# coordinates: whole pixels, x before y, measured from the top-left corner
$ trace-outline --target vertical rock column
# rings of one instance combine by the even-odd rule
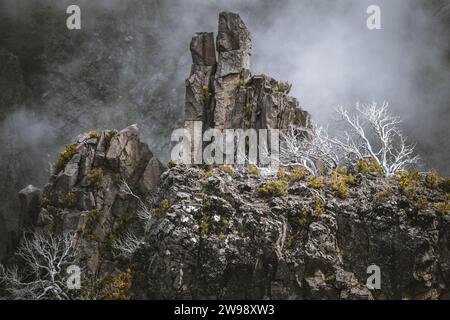
[[[185,113],[185,121],[200,121],[207,123],[212,111],[213,89],[213,80],[216,67],[216,61],[214,39],[213,33],[202,32],[194,35],[191,41],[190,48],[193,62],[190,75],[186,82]]]
[[[251,77],[250,68],[251,42],[250,33],[238,14],[227,12],[221,12],[219,16],[218,33],[216,42],[218,54],[218,63],[215,81],[214,82],[215,96],[214,127],[220,129],[235,127],[234,119],[235,109],[236,105],[242,105],[238,103],[239,97],[245,97],[244,83]],[[239,92],[242,87],[243,93]]]
[[[185,129],[187,129],[189,134],[185,139],[187,144],[183,147],[182,153],[188,152],[191,156],[187,156],[185,159],[190,159],[195,162],[191,150],[200,154],[200,159],[197,155],[197,162],[201,161],[201,149],[195,146],[195,141],[202,141],[202,132],[211,126],[214,108],[213,93],[213,84],[214,74],[216,70],[216,59],[214,39],[213,33],[200,32],[194,35],[190,44],[190,49],[193,62],[190,75],[186,82],[185,113]],[[200,125],[194,125],[194,121],[198,122]]]

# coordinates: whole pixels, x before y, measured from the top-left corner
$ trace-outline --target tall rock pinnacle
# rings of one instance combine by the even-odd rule
[[[213,33],[196,33],[192,39],[190,47],[193,62],[190,75],[186,82],[186,121],[202,121],[204,129],[208,128],[229,129],[227,128],[284,129],[291,125],[307,130],[311,128],[310,114],[302,110],[296,98],[289,96],[291,85],[274,79],[265,75],[252,75],[250,69],[251,45],[251,35],[238,13],[222,12],[219,14],[218,31],[215,45]],[[215,50],[217,50],[217,63],[216,59]]]

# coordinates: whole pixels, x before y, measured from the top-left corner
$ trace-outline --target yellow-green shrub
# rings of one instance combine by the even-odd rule
[[[62,207],[68,208],[72,208],[75,207],[76,203],[76,194],[73,192],[68,192],[62,197],[61,202]]]
[[[378,161],[374,159],[360,159],[358,162],[358,172],[364,175],[366,175],[369,173],[377,173],[381,175],[384,175],[384,171],[382,167]]]
[[[100,191],[104,190],[105,186],[105,182],[102,169],[100,168],[92,168],[86,178],[86,179],[89,185],[96,191]]]
[[[125,272],[121,272],[115,277],[111,279],[104,290],[106,291],[106,296],[107,300],[131,300],[131,294],[130,290],[132,285],[132,269],[128,268]]]
[[[439,175],[436,169],[431,169],[430,173],[425,177],[425,182],[428,187],[433,189],[437,187],[439,183],[440,177],[439,179]]]
[[[249,166],[248,169],[248,173],[251,175],[259,176],[260,173],[258,168],[255,166]]]
[[[168,199],[163,199],[161,205],[162,210],[165,214],[167,212],[170,207],[170,203]]]
[[[308,173],[305,169],[300,167],[301,168],[295,168],[290,172],[289,176],[289,180],[293,182],[299,181],[304,179],[308,174]]]
[[[287,190],[288,186],[287,182],[283,180],[271,180],[263,185],[259,190],[260,195],[265,196],[283,196],[288,194]]]
[[[350,194],[350,193],[345,176],[346,175],[341,175],[334,171],[331,177],[331,186],[332,190],[336,191],[339,198],[344,199],[348,198]]]
[[[321,189],[324,185],[324,179],[320,177],[316,176],[314,176],[310,179],[309,186],[315,189]]]
[[[231,176],[233,176],[234,172],[233,168],[229,166],[222,166],[221,165],[220,170],[226,173]]]
[[[280,168],[279,169],[277,173],[278,178],[281,178],[282,179],[286,177],[286,173],[284,168],[282,167]]]
[[[93,131],[89,131],[88,134],[89,138],[94,138],[99,139],[101,137],[101,133],[97,131],[91,130]]]
[[[313,210],[316,215],[320,215],[324,213],[325,213],[324,202],[321,197],[317,196],[314,196],[314,208]]]
[[[414,184],[415,179],[414,175],[412,175],[407,171],[403,171],[399,173],[399,182],[398,180],[399,189],[402,193],[408,196],[409,196],[413,195],[416,189],[416,187],[415,182]]]
[[[170,159],[167,163],[167,167],[170,169],[176,166],[176,165],[175,161],[171,160]]]
[[[66,145],[64,150],[60,153],[60,156],[57,162],[55,163],[54,168],[54,173],[57,174],[63,170],[67,164],[75,154],[77,154],[79,151],[76,145],[74,144],[69,144],[67,145]]]

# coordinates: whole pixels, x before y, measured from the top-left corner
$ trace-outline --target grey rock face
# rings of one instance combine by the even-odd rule
[[[289,181],[289,194],[278,197],[264,197],[258,192],[268,179],[236,172],[231,176],[216,168],[207,174],[202,170],[177,166],[162,174],[159,191],[172,204],[165,215],[155,220],[145,236],[145,244],[134,255],[131,262],[137,275],[133,290],[137,298],[176,299],[180,298],[249,299],[438,299],[448,294],[450,289],[449,238],[450,215],[439,213],[431,202],[439,203],[445,199],[445,191],[427,189],[423,183],[417,189],[418,195],[425,195],[431,204],[425,209],[418,209],[414,198],[407,198],[399,191],[396,177],[386,182],[386,178],[358,176],[347,200],[339,199],[331,187],[331,176],[324,176],[325,186],[319,190],[309,188],[309,176],[300,181]],[[374,263],[381,269],[381,290],[371,290],[366,286],[367,268]],[[383,194],[387,186],[393,190],[389,201],[379,200],[376,194]],[[318,197],[323,199],[323,204],[317,202]]]
[[[251,41],[251,34],[238,14],[227,12],[221,12],[219,16],[218,30],[216,45],[218,59],[216,65],[213,37],[212,33],[196,33],[191,42],[191,51],[193,62],[190,76],[186,81],[186,121],[203,121],[203,128],[211,128],[226,129],[230,128],[283,129],[293,125],[307,130],[311,128],[310,114],[301,109],[296,98],[288,96],[291,85],[277,81],[265,75],[252,76],[250,71]]]
[[[81,257],[85,259],[89,271],[93,273],[106,269],[114,268],[116,261],[112,260],[111,246],[118,233],[123,232],[136,221],[136,199],[124,197],[121,187],[122,181],[126,181],[131,189],[138,194],[147,194],[153,191],[159,180],[159,176],[165,170],[163,165],[154,157],[146,144],[140,141],[138,128],[134,125],[117,133],[112,131],[97,132],[81,135],[75,140],[77,150],[58,175],[52,176],[49,182],[45,187],[41,198],[41,193],[39,189],[29,186],[20,192],[21,201],[25,212],[32,212],[36,215],[33,223],[38,231],[57,233],[75,232]]]

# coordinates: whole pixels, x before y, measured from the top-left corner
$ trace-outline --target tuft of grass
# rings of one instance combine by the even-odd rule
[[[92,187],[94,191],[103,191],[105,187],[105,181],[102,169],[100,168],[92,168],[86,178],[86,180],[91,187]]]
[[[168,199],[163,199],[161,203],[161,208],[164,213],[168,213],[167,212],[170,207],[170,203]]]
[[[76,205],[76,194],[73,192],[68,192],[62,197],[61,202],[61,206],[67,208],[74,208]]]
[[[251,175],[259,176],[260,174],[259,169],[255,166],[249,166],[248,169],[248,173]]]
[[[448,193],[446,193],[445,201],[443,202],[436,203],[435,202],[434,207],[437,213],[442,215],[450,213],[450,194]]]
[[[284,168],[283,167],[279,168],[279,169],[277,173],[278,178],[283,179],[286,177],[286,172]]]
[[[131,300],[131,292],[130,290],[132,286],[132,269],[128,268],[125,272],[120,272],[117,276],[112,278],[108,283],[105,289],[106,293],[106,300]]]
[[[369,173],[377,173],[381,175],[384,175],[384,171],[382,167],[378,161],[372,158],[373,159],[360,159],[358,162],[358,172],[364,175],[366,175]]]
[[[171,160],[170,159],[167,163],[167,167],[170,169],[176,166],[176,165],[175,161]]]
[[[287,190],[288,186],[287,182],[284,180],[271,180],[263,185],[259,190],[260,195],[267,197],[268,196],[272,197],[275,196],[284,196],[288,194]]]
[[[321,189],[324,185],[324,179],[320,177],[316,176],[314,176],[310,179],[309,184],[309,186],[315,189]]]
[[[417,177],[413,172],[412,174],[408,171],[403,171],[399,173],[399,178],[398,183],[399,189],[403,194],[407,196],[411,196],[415,193],[416,189],[415,181],[417,181]]]
[[[229,166],[222,166],[221,165],[220,170],[227,174],[231,176],[233,176],[234,172],[233,168]]]
[[[101,137],[101,133],[97,131],[91,130],[93,131],[89,131],[88,134],[89,138],[94,138],[99,139]]]
[[[425,177],[425,183],[427,187],[434,189],[438,187],[439,181],[440,180],[439,175],[436,169],[431,169],[430,173]]]
[[[350,193],[349,188],[347,184],[347,181],[351,179],[348,175],[341,175],[336,171],[332,173],[331,180],[331,189],[335,191],[340,199],[346,199],[349,197]]]
[[[321,215],[325,213],[324,202],[321,197],[317,196],[314,196],[314,206],[313,210],[316,215]]]
[[[68,162],[70,161],[75,154],[79,153],[79,151],[76,145],[74,144],[69,144],[67,145],[66,145],[64,150],[60,153],[60,156],[57,162],[55,163],[54,168],[54,174],[58,174],[59,172],[63,171]]]
[[[242,79],[241,79],[237,81],[236,86],[238,88],[239,88],[245,85],[245,81]]]
[[[118,131],[115,129],[108,131],[106,135],[109,140],[110,140],[115,136],[117,135]]]
[[[289,176],[289,180],[293,182],[296,182],[304,179],[308,174],[307,170],[303,168],[299,167],[301,168],[295,168],[290,172]]]
[[[101,215],[101,210],[99,209],[94,209],[89,212],[86,223],[84,232],[89,235],[93,235],[94,229],[95,231],[96,226]]]

